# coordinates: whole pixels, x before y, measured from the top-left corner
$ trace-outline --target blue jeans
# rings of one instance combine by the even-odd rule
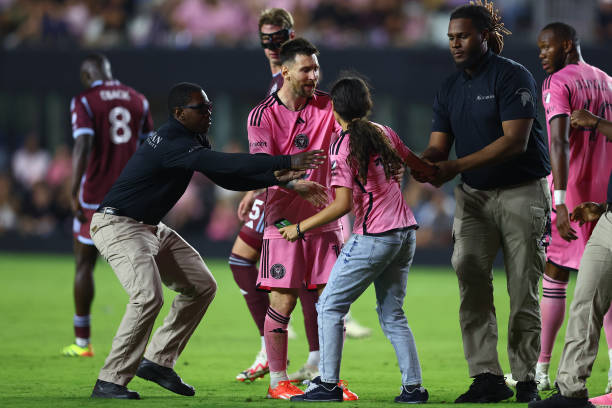
[[[345,245],[331,272],[329,280],[317,304],[320,351],[320,360],[319,369],[322,382],[338,383],[343,343],[344,320],[351,304],[374,282],[377,301],[377,311],[381,328],[394,347],[402,376],[402,385],[420,384],[422,381],[420,365],[414,339],[403,310],[403,303],[406,292],[407,278],[415,250],[415,230],[407,229],[376,236],[368,236],[353,234]]]

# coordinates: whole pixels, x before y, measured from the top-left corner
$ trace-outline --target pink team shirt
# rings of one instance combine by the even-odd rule
[[[282,104],[275,92],[250,112],[247,124],[250,154],[263,153],[271,155],[284,155],[319,149],[328,151],[333,135],[341,130],[334,118],[329,95],[316,90],[314,96],[309,99],[304,108],[298,111],[292,111]],[[292,190],[276,186],[268,188],[266,200],[264,239],[283,239],[273,223],[280,219],[286,219],[293,223],[314,215],[318,210]],[[329,188],[330,176],[330,162],[328,157],[323,164],[316,169],[308,171],[306,178]],[[340,230],[340,223],[336,221],[307,232],[311,234]],[[329,202],[333,201],[333,194],[330,188],[327,193]]]
[[[84,133],[94,135],[92,148],[85,175],[82,181],[80,196],[81,203],[85,209],[96,209],[136,149],[140,137],[146,137],[153,129],[153,123],[147,99],[141,94],[117,81],[113,80],[104,82],[100,81],[95,82],[90,88],[73,98],[70,105],[73,136],[75,140]]]
[[[355,218],[353,229],[353,233],[362,235],[377,234],[396,229],[416,226],[415,217],[403,198],[399,184],[392,179],[387,179],[378,155],[371,157],[368,167],[367,179],[365,185],[358,181],[357,172],[351,168],[347,161],[350,150],[350,134],[342,132],[332,144],[329,153],[331,163],[331,187],[346,187],[352,189]],[[391,128],[376,124],[389,139],[393,147],[403,159],[412,154]]]
[[[545,110],[550,144],[550,120],[561,115],[569,116],[575,110],[585,108],[612,121],[612,78],[599,69],[583,62],[575,64],[570,64],[551,75],[544,82],[542,88],[542,99]],[[566,205],[569,211],[582,202],[587,201],[604,202],[606,198],[606,187],[612,168],[612,144],[607,141],[605,136],[592,130],[570,128],[569,141],[569,170],[567,186]],[[593,226],[588,223],[581,227],[576,223],[572,223],[572,227],[577,231],[578,240],[571,243],[564,241],[556,231],[555,216],[553,212],[553,238],[547,252],[548,259],[559,266],[577,269],[585,246],[592,231]],[[555,190],[552,172],[548,177],[550,189]]]

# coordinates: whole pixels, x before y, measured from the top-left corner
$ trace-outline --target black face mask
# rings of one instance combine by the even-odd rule
[[[262,48],[266,49],[275,50],[280,49],[283,43],[289,40],[291,30],[287,29],[283,29],[272,33],[260,33],[260,39]]]

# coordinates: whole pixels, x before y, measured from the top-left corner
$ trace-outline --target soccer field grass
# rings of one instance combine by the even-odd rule
[[[92,314],[92,336],[96,357],[74,359],[61,356],[59,350],[73,341],[72,319],[73,311],[72,290],[73,264],[72,257],[25,254],[0,254],[0,273],[3,291],[0,300],[1,321],[0,342],[0,407],[81,407],[86,406],[207,407],[300,406],[304,404],[264,399],[269,378],[249,384],[239,383],[234,380],[236,374],[250,365],[260,345],[259,336],[225,260],[206,260],[219,285],[217,296],[175,367],[184,380],[196,387],[196,396],[191,398],[177,395],[136,377],[128,387],[141,393],[142,401],[92,400],[89,396],[125,308],[127,297],[109,266],[100,258],[95,272],[96,294]],[[415,266],[409,278],[405,309],[416,340],[423,371],[424,384],[430,392],[430,407],[447,406],[471,384],[463,355],[458,319],[458,292],[456,278],[451,268],[432,268]],[[371,338],[358,340],[346,339],[341,375],[361,399],[342,406],[365,407],[392,406],[394,397],[399,393],[400,376],[393,349],[378,326],[374,294],[371,288],[353,305],[352,313],[362,323],[374,329]],[[506,349],[506,334],[508,303],[503,272],[499,271],[495,276],[497,314],[499,322],[499,353],[504,370],[509,371]],[[300,338],[289,342],[290,372],[299,368],[305,361],[308,349],[300,309],[295,310],[292,322]],[[602,334],[600,350],[589,385],[592,395],[602,394],[606,384],[608,364],[605,342]],[[563,327],[554,350],[551,371],[553,377],[562,347]],[[166,303],[155,325],[166,315],[173,293],[166,290]],[[526,406],[526,404],[504,403],[493,406]],[[573,278],[568,293],[573,293]]]

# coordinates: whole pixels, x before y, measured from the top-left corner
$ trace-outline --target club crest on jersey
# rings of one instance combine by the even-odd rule
[[[270,275],[275,279],[281,279],[285,276],[286,272],[284,265],[280,264],[274,264],[270,269]]]
[[[295,137],[294,146],[300,149],[304,149],[308,147],[309,141],[308,137],[305,133],[300,133]]]

